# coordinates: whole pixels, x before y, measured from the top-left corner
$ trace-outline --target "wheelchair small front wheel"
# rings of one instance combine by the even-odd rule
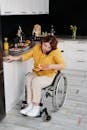
[[[47,122],[51,120],[51,117],[48,112],[47,108],[44,108],[41,113],[42,120],[45,122]]]
[[[51,117],[48,113],[48,115],[45,113],[43,113],[42,116],[42,120],[45,122],[47,122],[51,120]]]

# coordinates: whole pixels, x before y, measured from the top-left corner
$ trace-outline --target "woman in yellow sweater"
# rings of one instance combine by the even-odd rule
[[[15,61],[19,60],[21,61],[25,61],[33,57],[34,61],[34,67],[31,74],[30,72],[26,79],[27,93],[27,102],[28,106],[20,111],[20,113],[28,116],[35,117],[39,115],[40,111],[40,106],[39,106],[41,98],[41,89],[51,84],[58,70],[64,69],[65,67],[64,61],[60,50],[59,47],[57,50],[57,44],[58,42],[55,36],[47,36],[42,39],[41,43],[36,44],[30,51],[25,54],[23,54],[19,56],[10,56],[12,55],[7,56],[7,59],[10,63],[10,61]]]

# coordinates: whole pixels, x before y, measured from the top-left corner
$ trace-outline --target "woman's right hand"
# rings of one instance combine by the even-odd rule
[[[5,57],[5,59],[7,62],[16,61],[20,60],[21,58],[21,56],[13,56],[9,55]]]
[[[14,61],[14,56],[9,55],[5,57],[5,61],[9,62]]]

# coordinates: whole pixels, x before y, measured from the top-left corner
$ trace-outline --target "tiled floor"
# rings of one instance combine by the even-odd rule
[[[87,88],[86,83],[87,85],[87,80],[84,80],[82,78],[77,79],[72,75],[68,75],[67,80],[68,78],[68,86],[66,99],[63,106],[58,112],[52,113],[52,119],[48,122],[43,122],[42,118],[34,118],[23,116],[19,113],[20,107],[20,103],[15,106],[0,123],[0,130],[87,130]],[[82,79],[83,81],[82,83]]]

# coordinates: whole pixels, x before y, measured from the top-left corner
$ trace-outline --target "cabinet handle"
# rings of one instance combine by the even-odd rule
[[[81,49],[75,51],[83,52],[86,52],[86,50],[79,50]]]
[[[48,14],[50,12],[45,12],[45,14]]]
[[[27,12],[20,12],[23,14],[27,14]]]
[[[32,11],[32,14],[36,14],[36,12],[34,11]]]
[[[39,11],[39,14],[43,14],[43,12],[41,11]]]
[[[83,60],[77,60],[77,62],[86,62]]]
[[[7,14],[11,14],[13,12],[9,11],[7,11],[3,13]]]

